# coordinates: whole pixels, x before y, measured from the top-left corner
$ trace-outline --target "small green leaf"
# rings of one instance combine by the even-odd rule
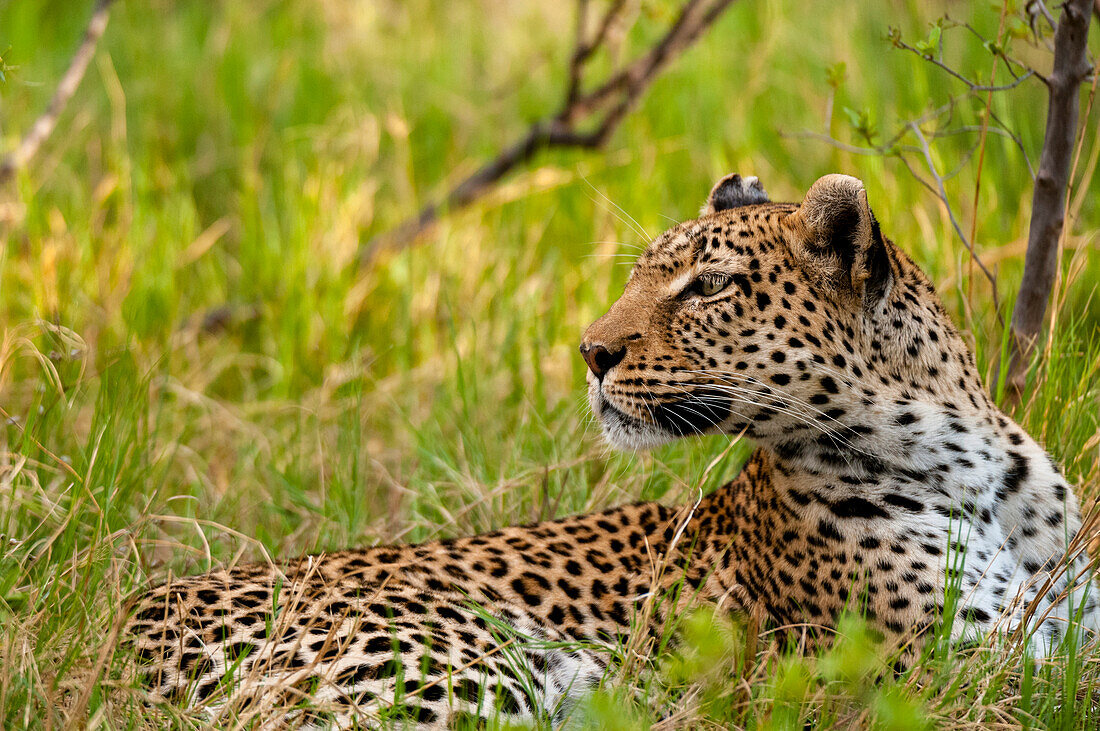
[[[877,136],[877,129],[870,110],[866,109],[858,111],[852,109],[844,106],[843,111],[847,117],[849,122],[858,136],[871,145],[875,144],[874,138]]]
[[[1018,17],[1011,17],[1008,22],[1008,26],[1006,32],[1009,37],[1016,39],[1025,39],[1029,37],[1030,31],[1028,24]]]
[[[932,26],[928,35],[924,40],[915,42],[913,45],[916,50],[922,54],[928,56],[932,56],[938,52],[943,29],[937,24]]]
[[[846,78],[846,62],[840,61],[828,67],[826,71],[827,82],[834,90],[839,88],[844,82]]]

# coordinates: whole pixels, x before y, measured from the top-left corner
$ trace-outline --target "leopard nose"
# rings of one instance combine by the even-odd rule
[[[603,344],[597,343],[592,344],[582,343],[580,347],[580,351],[589,368],[600,381],[608,371],[623,360],[626,354],[626,347],[621,347],[613,352],[608,350]]]

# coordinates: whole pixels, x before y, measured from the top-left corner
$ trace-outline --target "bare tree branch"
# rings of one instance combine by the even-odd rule
[[[1014,74],[1014,80],[1008,84],[998,85],[985,85],[970,80],[941,60],[928,53],[925,53],[895,37],[892,42],[898,48],[909,52],[934,65],[964,84],[973,92],[996,92],[1012,90],[1033,76],[1037,77],[1045,81],[1045,79],[1033,69],[1028,69],[1022,74],[1018,75]],[[1000,55],[1005,59],[1007,68],[1012,71],[1011,63],[1007,57]]]
[[[566,96],[565,107],[570,107],[576,102],[581,90],[585,65],[603,45],[612,27],[626,6],[626,0],[615,0],[600,22],[596,32],[591,40],[586,40],[587,12],[590,0],[578,0],[575,46],[570,65],[570,81]]]
[[[887,141],[864,147],[844,143],[827,134],[808,132],[789,134],[780,132],[781,136],[815,139],[853,154],[896,158],[903,163],[913,177],[941,201],[953,228],[970,255],[990,284],[994,309],[1000,322],[1004,326],[1003,316],[1000,311],[999,295],[995,276],[975,252],[973,242],[964,233],[946,192],[945,181],[959,172],[979,145],[969,148],[956,169],[945,175],[939,173],[932,155],[929,140],[952,135],[980,132],[982,128],[973,126],[949,127],[956,103],[982,89],[969,89],[963,96],[953,96],[945,104],[931,110],[917,119],[908,121]],[[911,154],[919,155],[932,179],[931,182],[919,173],[907,156]],[[926,133],[921,126],[930,122],[938,122],[949,125]],[[917,141],[917,145],[902,144],[909,134]],[[946,123],[941,122],[945,114],[948,118]]]
[[[1032,210],[1024,272],[1012,318],[1011,355],[1008,370],[1008,384],[1018,395],[1024,387],[1030,356],[1039,337],[1045,317],[1048,300],[1057,276],[1059,243],[1064,227],[1066,194],[1078,123],[1080,85],[1091,71],[1087,58],[1088,29],[1093,9],[1093,0],[1066,0],[1054,37],[1054,64],[1048,79],[1048,114],[1043,147],[1033,195]]]
[[[109,15],[109,8],[114,0],[98,0],[81,42],[46,109],[34,123],[16,148],[0,162],[0,185],[13,177],[17,170],[26,165],[37,153],[41,146],[53,132],[63,111],[80,84],[90,62],[94,55],[96,47],[105,30]]]
[[[920,144],[922,154],[929,172],[934,179],[940,200],[944,203],[950,221],[961,241],[973,259],[990,283],[994,310],[1001,319],[996,278],[977,255],[971,242],[964,233],[950,205],[942,177],[937,170],[927,141],[919,126],[911,122],[909,127]]]
[[[735,0],[687,0],[665,34],[647,51],[619,69],[591,91],[583,91],[587,64],[607,41],[610,30],[619,19],[626,5],[625,0],[613,0],[589,38],[587,33],[589,0],[578,0],[576,41],[570,58],[566,91],[560,110],[531,124],[524,136],[455,186],[438,202],[425,206],[418,214],[360,246],[360,264],[369,263],[380,251],[401,249],[411,245],[446,212],[462,208],[482,197],[504,176],[542,151],[553,148],[596,149],[602,147],[629,111],[659,74],[710,27]]]

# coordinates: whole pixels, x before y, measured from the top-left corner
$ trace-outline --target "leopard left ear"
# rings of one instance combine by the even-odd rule
[[[889,254],[878,224],[869,206],[863,182],[851,176],[835,174],[822,177],[811,186],[798,210],[789,215],[784,223],[792,233],[804,258],[808,259],[813,269],[836,286],[850,289],[869,306],[877,304],[888,291],[892,280]]]
[[[737,172],[724,177],[714,186],[702,211],[704,215],[743,206],[769,202],[768,196],[757,177],[753,176],[742,177]]]

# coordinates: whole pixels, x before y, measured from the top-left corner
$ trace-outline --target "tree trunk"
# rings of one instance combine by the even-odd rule
[[[1013,314],[1011,326],[1011,355],[1008,371],[1008,386],[1018,394],[1024,389],[1030,357],[1041,333],[1049,298],[1057,276],[1059,244],[1065,220],[1065,200],[1078,122],[1080,85],[1090,70],[1086,52],[1093,0],[1066,0],[1056,31],[1053,70],[1047,81],[1049,94],[1046,130],[1035,187],[1024,272]]]

